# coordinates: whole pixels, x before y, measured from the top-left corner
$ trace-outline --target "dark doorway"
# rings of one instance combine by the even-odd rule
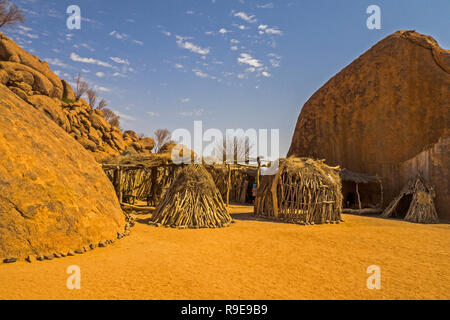
[[[395,218],[404,219],[408,211],[412,201],[412,195],[404,195],[400,201],[399,202],[397,207],[395,211]]]

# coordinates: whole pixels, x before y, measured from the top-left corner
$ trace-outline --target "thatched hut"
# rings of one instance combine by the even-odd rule
[[[382,212],[383,196],[383,186],[381,178],[376,175],[372,176],[367,174],[351,171],[344,168],[339,172],[342,182],[343,206],[343,213],[370,214],[379,214]]]
[[[123,203],[134,204],[135,200],[147,201],[148,205],[156,206],[159,201],[171,184],[181,166],[174,165],[169,154],[150,154],[146,155],[129,152],[122,153],[122,155],[108,159],[102,163],[102,167],[112,183],[115,189],[120,202]]]
[[[317,161],[312,159],[291,157],[287,159],[280,159],[277,174],[273,176],[261,176],[255,207],[255,215],[267,218],[305,225],[329,223],[337,223],[341,222],[342,199],[341,188],[341,180],[339,174],[339,167],[334,168],[327,165],[322,161]]]
[[[434,189],[420,174],[416,177],[411,179],[404,187],[398,197],[395,198],[389,205],[382,214],[381,217],[387,218],[391,217],[396,218],[402,218],[406,221],[418,223],[438,223],[439,221],[434,202],[435,194]]]
[[[258,168],[250,165],[227,164],[223,164],[219,165],[205,165],[206,168],[211,175],[224,200],[225,201],[234,203],[245,204],[252,203],[252,188],[256,181]]]
[[[159,226],[165,226],[177,228],[216,228],[229,226],[232,221],[231,217],[228,213],[222,198],[211,176],[205,168],[201,165],[188,165],[181,170],[159,203],[150,223]]]

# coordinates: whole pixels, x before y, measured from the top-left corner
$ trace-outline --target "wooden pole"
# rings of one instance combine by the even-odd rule
[[[230,164],[227,165],[228,169],[228,173],[227,186],[227,194],[226,205],[229,206],[229,200],[231,185],[231,168]]]
[[[361,199],[360,201],[359,186],[359,185],[360,184],[356,183],[356,190],[358,202],[359,209],[360,215],[362,211]]]
[[[380,188],[380,209],[384,208],[383,207],[384,198],[383,191],[383,187],[381,179],[379,182]]]
[[[259,156],[257,159],[258,167],[257,171],[257,175],[256,179],[257,189],[259,189],[260,181],[260,177],[261,161]]]
[[[122,169],[119,167],[117,167],[118,173],[118,198],[120,203],[124,202],[123,201],[123,197],[122,182]]]
[[[278,218],[279,213],[278,202],[277,192],[278,182],[280,178],[280,174],[283,168],[280,167],[274,178],[272,182],[271,189],[272,201],[273,209],[273,213],[275,218]]]

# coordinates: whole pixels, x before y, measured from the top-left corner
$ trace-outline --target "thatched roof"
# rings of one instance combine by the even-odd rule
[[[286,172],[291,175],[295,175],[304,180],[308,180],[315,181],[319,186],[332,185],[341,185],[341,180],[339,174],[339,167],[332,167],[325,164],[324,160],[316,160],[309,158],[302,158],[290,157],[286,159],[280,159],[280,168]]]
[[[158,205],[152,219],[152,224],[159,226],[167,226],[179,228],[215,228],[228,226],[232,222],[232,218],[228,213],[219,191],[215,185],[211,176],[205,168],[201,165],[188,165],[180,171],[171,186],[166,192],[163,198]]]
[[[363,184],[372,183],[377,183],[381,182],[381,179],[377,176],[373,176],[362,173],[358,173],[344,168],[339,173],[342,180],[343,181],[348,181],[358,183],[365,183]]]
[[[120,166],[123,167],[152,167],[171,164],[172,162],[170,153],[158,154],[141,154],[134,152],[125,152],[118,156],[109,158],[105,160],[101,163],[104,168]]]
[[[439,221],[436,209],[434,203],[435,194],[434,189],[420,174],[414,178],[410,179],[404,187],[398,197],[394,199],[381,215],[384,218],[404,216],[404,220],[417,223],[438,223]],[[401,200],[406,196],[412,196],[412,197],[406,212],[399,212],[399,210],[404,209],[399,207]]]

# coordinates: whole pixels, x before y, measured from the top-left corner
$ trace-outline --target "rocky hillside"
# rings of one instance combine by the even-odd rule
[[[150,138],[140,139],[135,132],[131,131],[122,132],[119,128],[109,125],[103,117],[102,111],[93,108],[83,99],[75,100],[75,93],[67,81],[62,80],[51,71],[47,63],[42,61],[37,57],[30,54],[21,48],[13,41],[0,33],[0,83],[6,86],[21,99],[35,107],[56,123],[78,141],[81,145],[94,154],[96,160],[101,160],[109,156],[120,154],[123,150],[132,150],[142,153],[150,153],[154,146],[154,141]]]
[[[450,150],[445,142],[450,132],[450,51],[442,49],[433,38],[411,31],[399,31],[382,40],[331,79],[310,98],[303,107],[297,123],[290,150],[288,155],[309,156],[324,159],[331,165],[339,165],[354,171],[380,175],[385,183],[385,205],[398,193],[409,177],[419,173],[423,174],[436,188],[436,205],[441,218],[450,219]]]
[[[29,256],[33,259],[60,257],[75,252],[83,252],[101,243],[105,245],[121,236],[125,228],[125,220],[113,187],[92,155],[42,112],[25,102],[5,86],[0,83],[0,261],[13,262],[18,258],[22,259]],[[50,97],[42,95],[31,95],[30,99],[48,99],[52,101]],[[49,87],[49,94],[59,94],[58,86]]]

